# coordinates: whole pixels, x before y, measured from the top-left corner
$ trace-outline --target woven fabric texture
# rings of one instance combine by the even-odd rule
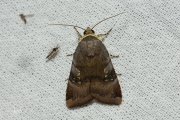
[[[94,120],[92,119],[101,120],[180,120],[180,2],[177,0],[52,0],[54,1],[46,0],[1,0],[0,5],[0,63],[0,120],[58,120],[62,119],[73,120]],[[104,39],[104,43],[110,54],[115,55],[119,55],[119,58],[113,58],[112,62],[117,73],[122,75],[118,77],[122,90],[123,100],[121,105],[108,105],[102,104],[96,101],[93,101],[86,105],[72,109],[68,109],[65,102],[67,79],[69,75],[72,61],[72,56],[66,56],[72,54],[78,44],[78,36],[75,30],[71,27],[47,25],[53,23],[78,25],[83,28],[94,26],[98,22],[103,19],[122,12],[126,13],[105,21],[94,28],[95,34],[101,34],[105,33],[113,27],[111,33]],[[46,57],[51,49],[58,45],[60,46],[58,55],[52,60],[46,63]],[[27,24],[24,24],[19,15],[21,13],[25,15],[34,14],[30,17],[26,16]],[[78,29],[82,35],[84,30]]]

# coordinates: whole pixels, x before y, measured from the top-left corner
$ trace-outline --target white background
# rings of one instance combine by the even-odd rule
[[[180,120],[180,1],[176,0],[83,0],[33,0],[1,0],[0,3],[0,85],[0,120],[38,120],[81,119],[86,120],[90,119],[107,120]],[[121,56],[112,60],[114,67],[117,73],[123,74],[118,77],[121,87],[123,96],[123,100],[122,104],[118,106],[114,105],[105,105],[94,101],[86,105],[77,108],[69,109],[66,107],[65,100],[67,81],[65,81],[68,77],[70,72],[72,57],[67,57],[66,54],[72,54],[78,44],[78,37],[73,27],[55,26],[47,25],[53,23],[57,23],[72,24],[80,26],[84,28],[93,26],[99,21],[107,17],[120,13],[121,12],[127,12],[113,19],[110,19],[98,25],[94,30],[97,34],[105,33],[117,22],[110,34],[105,39],[104,43],[110,54]],[[53,61],[46,62],[45,58],[51,49],[57,45],[58,43],[60,47],[60,52]],[[18,15],[22,13],[25,14],[34,14],[34,16],[27,18],[27,24],[25,25]],[[78,30],[82,33],[84,31]]]

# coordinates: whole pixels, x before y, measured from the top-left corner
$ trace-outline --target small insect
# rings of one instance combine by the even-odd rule
[[[110,58],[110,54],[109,54],[100,37],[105,36],[106,36],[111,32],[112,28],[105,34],[101,34],[95,35],[93,28],[100,23],[108,19],[119,15],[123,13],[119,13],[119,14],[113,16],[105,19],[101,21],[96,24],[92,28],[88,27],[85,29],[75,25],[61,24],[52,24],[50,25],[54,25],[73,26],[77,33],[80,39],[77,47],[74,53],[73,54],[73,59],[70,74],[68,80],[67,88],[66,93],[66,105],[69,107],[73,107],[82,105],[87,103],[95,99],[103,103],[108,104],[114,104],[118,105],[121,104],[122,100],[122,95],[120,85],[116,74]],[[82,36],[78,31],[76,28],[80,28],[84,30],[84,35]]]
[[[21,14],[19,15],[22,20],[23,20],[25,24],[27,23],[26,18],[26,17],[30,17],[34,16],[34,14],[24,15],[25,14]]]
[[[49,60],[53,59],[58,53],[59,51],[59,46],[53,48],[52,49],[49,53],[46,58]]]

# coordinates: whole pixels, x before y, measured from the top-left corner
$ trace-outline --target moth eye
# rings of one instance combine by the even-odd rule
[[[84,32],[84,36],[86,33],[86,29]]]

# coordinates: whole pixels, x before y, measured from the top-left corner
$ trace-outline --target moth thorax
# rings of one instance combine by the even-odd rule
[[[90,27],[86,27],[88,28],[84,31],[84,35],[93,34],[95,34],[94,29],[93,31]]]

